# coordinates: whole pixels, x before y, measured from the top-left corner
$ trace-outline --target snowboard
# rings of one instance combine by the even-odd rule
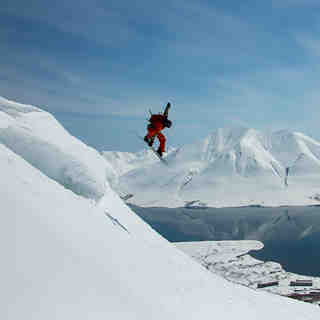
[[[168,162],[159,155],[154,147],[152,145],[151,147],[145,142],[143,137],[139,135],[138,136],[151,151],[156,155],[161,162],[167,166],[168,166]]]

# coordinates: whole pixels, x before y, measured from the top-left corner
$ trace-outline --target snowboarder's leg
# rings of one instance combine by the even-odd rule
[[[153,146],[155,136],[151,137],[148,136],[150,135],[146,135],[144,138],[144,141],[149,145],[147,146],[152,147],[152,144]]]
[[[157,137],[160,143],[160,145],[157,151],[158,152],[161,157],[164,151],[165,153],[165,145],[166,139],[164,135],[160,132],[157,135]]]
[[[153,126],[149,125],[148,128],[148,132],[146,136],[144,137],[144,141],[147,142],[150,147],[153,145],[154,140],[157,133],[156,127],[155,129]]]

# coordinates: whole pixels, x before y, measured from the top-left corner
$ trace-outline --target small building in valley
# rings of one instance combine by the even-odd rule
[[[304,286],[302,287],[309,286],[313,286],[313,281],[311,280],[305,279],[307,280],[300,280],[292,281],[290,282],[290,286]]]
[[[268,287],[275,286],[279,285],[279,281],[271,281],[273,282],[259,283],[257,286],[258,290],[260,288],[264,288]]]

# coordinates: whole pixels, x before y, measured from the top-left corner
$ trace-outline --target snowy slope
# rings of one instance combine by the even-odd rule
[[[153,164],[159,162],[159,160],[149,148],[143,150],[138,152],[127,152],[107,151],[103,151],[102,154],[103,156],[112,167],[117,174],[119,176],[123,175],[130,171],[145,167]],[[176,151],[176,148],[169,147],[166,151],[165,156],[166,156]]]
[[[135,153],[129,152],[106,151],[102,152],[103,157],[108,161],[114,169],[119,176],[120,176],[132,170],[138,169],[138,168],[147,166],[158,161],[158,160],[154,155],[152,151],[146,149]]]
[[[312,174],[320,170],[320,143],[309,137],[297,132],[290,132],[284,130],[274,133],[271,137],[271,152],[282,162],[285,167],[290,167],[290,175],[307,175],[308,173]]]
[[[1,233],[2,239],[1,244],[2,262],[1,283],[0,318],[8,320],[25,319],[35,320],[66,319],[116,319],[158,320],[167,319],[206,319],[212,317],[223,319],[268,320],[272,317],[296,320],[314,320],[319,318],[319,308],[276,296],[263,293],[257,293],[247,288],[230,283],[217,276],[212,275],[157,234],[134,214],[106,184],[105,196],[96,204],[89,200],[76,195],[48,177],[5,146],[0,143],[0,165],[2,172],[0,183],[0,194],[2,214]]]
[[[128,208],[111,189],[108,183],[104,184],[103,197],[97,202],[79,196],[61,184],[59,174],[56,181],[25,160],[26,151],[19,155],[0,142],[0,159],[1,177],[0,182],[1,218],[0,230],[1,238],[1,261],[0,318],[8,320],[24,319],[29,320],[69,320],[135,319],[139,320],[186,319],[206,319],[212,317],[223,319],[268,320],[272,317],[296,320],[314,320],[319,318],[319,308],[264,293],[257,293],[244,287],[230,283],[208,272],[157,234]],[[12,128],[8,135],[16,133],[12,149],[18,144],[30,146],[20,133],[21,119],[17,120],[7,110],[4,103],[2,105],[2,127],[8,128],[11,122]],[[42,150],[43,138],[35,134],[35,128],[26,122],[32,133],[33,149],[42,151],[41,167],[50,170],[55,165],[51,160],[52,146]],[[83,154],[79,153],[79,158],[57,153],[57,157],[71,167],[76,160],[83,165]],[[63,145],[62,141],[55,141],[56,125],[47,128],[46,137],[51,136],[50,144]],[[91,180],[80,179],[82,189],[91,188]],[[32,108],[23,106],[24,111],[39,112]],[[43,114],[44,123],[48,125],[48,115]],[[36,117],[39,128],[42,121]]]
[[[113,183],[116,178],[116,174],[110,164],[95,150],[89,147],[68,133],[56,120],[52,115],[38,108],[13,102],[0,97],[0,142],[21,156],[27,161],[42,172],[78,194],[90,198],[98,199],[104,195],[105,185],[106,179]]]
[[[210,206],[234,206],[256,204],[268,205],[299,204],[307,204],[316,203],[309,198],[320,191],[320,143],[300,133],[291,133],[287,131],[278,131],[271,135],[264,134],[258,130],[242,128],[219,129],[205,139],[183,147],[170,154],[167,158],[170,165],[169,169],[157,163],[129,171],[121,176],[119,184],[135,195],[130,201],[138,205],[147,206],[182,206],[191,201],[200,201]],[[285,186],[286,167],[289,168],[288,187]]]

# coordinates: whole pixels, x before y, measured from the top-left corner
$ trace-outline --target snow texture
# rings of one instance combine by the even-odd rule
[[[80,195],[90,198],[98,199],[104,195],[106,179],[113,183],[116,178],[116,173],[108,162],[95,150],[89,147],[68,133],[56,120],[52,115],[35,107],[16,103],[0,97],[0,142],[22,157],[49,177],[57,181],[65,187]]]
[[[108,151],[102,152],[103,157],[110,163],[117,173],[120,176],[132,170],[142,167],[147,166],[158,161],[153,154],[151,150],[147,149],[136,153],[124,152]]]
[[[0,232],[1,260],[0,319],[13,320],[19,319],[34,320],[70,320],[131,319],[144,320],[183,319],[187,320],[215,318],[229,320],[237,319],[254,320],[284,319],[299,320],[319,320],[319,308],[266,293],[258,293],[245,287],[231,283],[209,272],[160,236],[130,210],[106,183],[99,194],[104,194],[97,202],[79,196],[74,192],[63,187],[56,163],[50,158],[55,155],[58,162],[72,168],[74,161],[84,166],[84,159],[88,156],[88,150],[82,143],[74,141],[77,154],[72,156],[56,149],[60,146],[71,147],[69,137],[49,115],[35,108],[22,106],[2,100],[1,105],[2,141],[7,141],[0,144],[0,158],[1,176],[0,183],[1,217]],[[89,151],[93,164],[100,163],[100,155]],[[32,163],[31,150],[39,155],[37,166]],[[39,170],[38,166],[43,170],[52,173],[50,177]],[[105,167],[101,165],[100,170],[105,174]],[[80,179],[77,183],[83,184],[84,179]],[[29,133],[26,137],[21,133]],[[31,157],[30,164],[26,161]]]
[[[177,149],[166,157],[169,167],[165,167],[158,162],[123,171],[119,175],[119,188],[125,188],[128,193],[133,193],[132,203],[142,206],[163,206],[178,207],[194,201],[198,201],[207,205],[217,207],[254,205],[258,204],[271,206],[286,205],[304,205],[317,203],[317,197],[320,187],[320,143],[301,133],[282,130],[271,134],[265,134],[255,129],[239,128],[226,129],[219,129],[204,139]]]

